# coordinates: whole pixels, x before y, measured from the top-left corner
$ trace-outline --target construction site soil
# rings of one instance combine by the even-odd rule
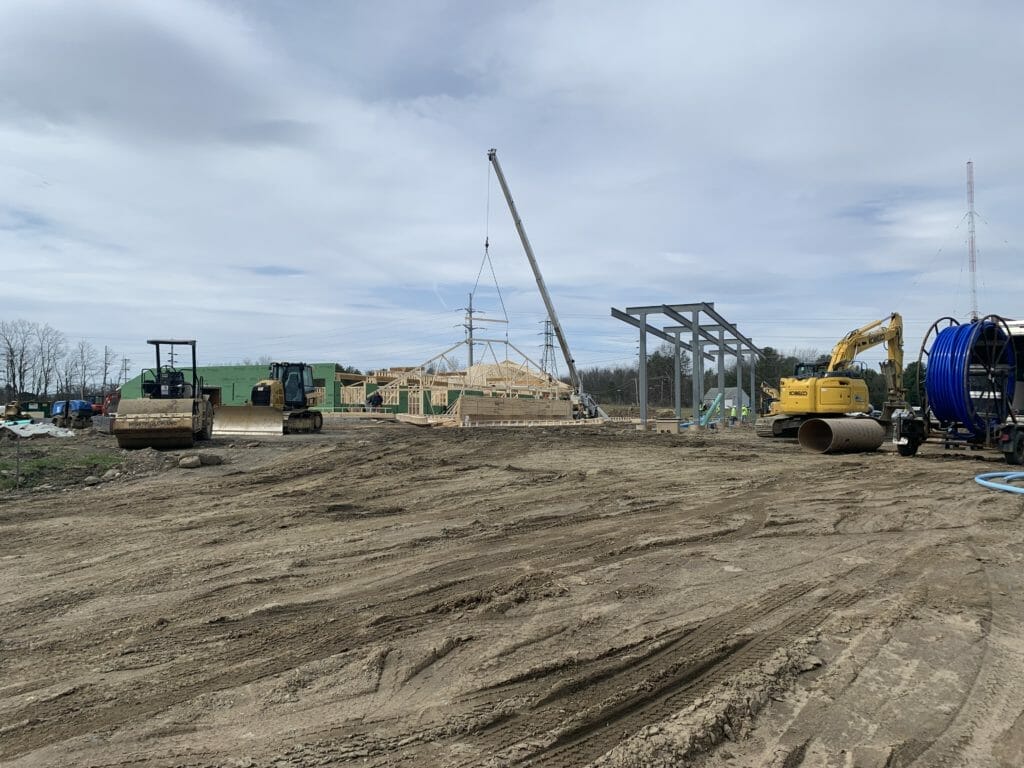
[[[224,460],[188,470],[179,466],[180,453],[119,452],[110,436],[83,433],[68,441],[32,441],[25,451],[72,450],[115,457],[102,479],[75,474],[0,495],[0,758],[5,766],[775,766],[1024,766],[1024,508],[1021,496],[984,489],[971,480],[978,472],[1005,469],[1000,453],[951,453],[928,443],[910,460],[889,450],[842,456],[809,454],[790,441],[758,439],[748,427],[670,435],[637,432],[631,425],[532,429],[424,429],[395,424],[334,424],[321,435],[213,442],[199,452]]]

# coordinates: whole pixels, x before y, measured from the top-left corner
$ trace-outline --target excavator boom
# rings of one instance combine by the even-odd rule
[[[887,343],[888,359],[898,366],[901,373],[903,368],[902,318],[900,314],[895,312],[883,320],[877,320],[862,327],[851,331],[838,342],[833,349],[828,369],[829,372],[842,370],[849,366],[859,353],[882,343]],[[883,325],[887,320],[889,325]]]

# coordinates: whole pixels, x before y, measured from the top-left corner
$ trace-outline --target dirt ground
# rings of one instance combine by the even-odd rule
[[[834,457],[804,453],[792,442],[757,439],[750,428],[671,435],[641,434],[628,427],[541,429],[427,429],[379,423],[335,427],[322,435],[215,442],[205,449],[225,463],[183,470],[172,455],[148,450],[125,454],[103,482],[87,486],[77,477],[36,490],[0,494],[0,763],[10,766],[642,766],[771,767],[1024,766],[1024,500],[974,484],[976,473],[1006,469],[998,453],[949,454],[930,444],[911,460],[889,451]],[[117,452],[111,437],[78,437],[84,453]]]

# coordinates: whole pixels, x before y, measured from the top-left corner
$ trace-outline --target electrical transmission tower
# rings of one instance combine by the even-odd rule
[[[554,349],[554,330],[550,319],[545,319],[543,332],[544,339],[543,350],[541,360],[541,368],[543,372],[548,374],[555,379],[559,379],[557,361]]]
[[[474,366],[474,332],[475,328],[473,314],[481,311],[473,309],[473,293],[469,293],[469,299],[468,306],[464,308],[466,314],[463,326],[466,331],[466,341],[468,349],[468,359],[467,368]]]

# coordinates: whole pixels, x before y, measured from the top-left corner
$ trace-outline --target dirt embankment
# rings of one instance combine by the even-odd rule
[[[1024,764],[1024,535],[1019,497],[981,489],[972,475],[1001,467],[995,454],[950,457],[929,445],[913,460],[880,453],[840,457],[805,454],[792,443],[757,439],[748,428],[673,436],[606,428],[430,430],[377,425],[263,441],[216,441],[211,447],[226,463],[189,470],[156,451],[120,456],[108,481],[0,497],[0,759],[6,765],[205,765],[638,766],[1018,766]],[[88,451],[117,453],[98,435]]]

